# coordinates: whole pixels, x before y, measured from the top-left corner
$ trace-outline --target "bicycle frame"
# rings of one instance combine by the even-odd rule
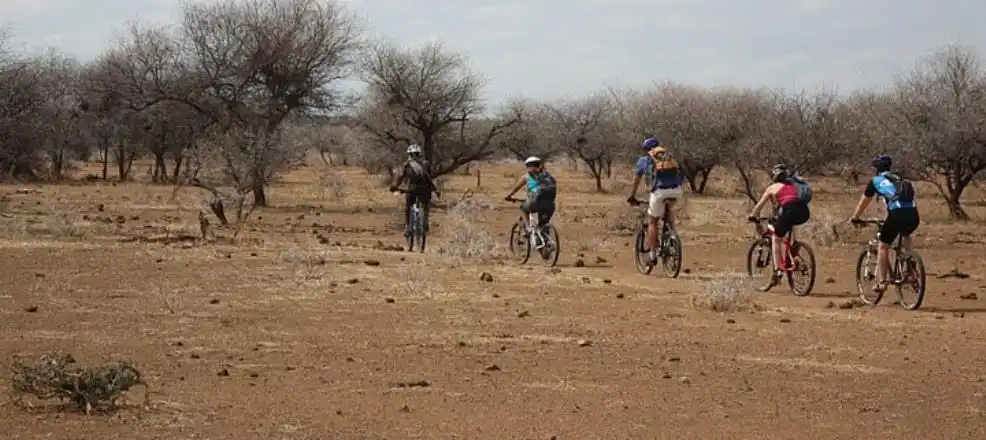
[[[790,271],[796,269],[793,267],[792,248],[792,243],[794,240],[794,229],[792,228],[782,239],[782,245],[783,253],[781,261],[782,267],[776,268],[777,270]],[[776,235],[770,227],[764,227],[763,223],[767,219],[760,219],[762,220],[757,222],[757,231],[758,235],[769,240],[772,252],[773,250],[772,238]]]

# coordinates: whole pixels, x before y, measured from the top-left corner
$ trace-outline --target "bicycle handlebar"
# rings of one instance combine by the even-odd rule
[[[526,200],[523,199],[519,199],[511,197],[505,199],[506,201],[513,202],[518,203],[516,202],[522,203]]]
[[[631,198],[633,199],[628,199],[627,202],[632,206],[638,206],[643,205],[646,203],[643,201],[639,200],[635,198]]]
[[[755,218],[751,218],[747,219],[752,223],[760,223],[772,221],[773,217],[757,217]]]

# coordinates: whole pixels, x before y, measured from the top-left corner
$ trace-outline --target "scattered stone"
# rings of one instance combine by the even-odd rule
[[[972,293],[964,294],[959,297],[962,300],[978,300],[978,295],[974,292]]]
[[[683,268],[683,273],[687,274],[691,274],[691,272],[692,272],[690,268],[685,268],[684,270]]]
[[[215,305],[220,303],[220,300],[218,299],[211,299],[209,302],[209,304]]]
[[[39,310],[39,306],[35,305],[30,305],[24,308],[25,312],[32,313],[38,312]]]
[[[201,357],[201,355],[197,353],[193,353],[189,355],[190,360],[191,359],[200,359]]]
[[[519,318],[526,318],[531,316],[531,315],[528,311],[524,310],[524,311],[519,312],[517,316]]]
[[[250,255],[252,257],[256,257],[258,256],[257,252],[251,252]]]
[[[685,376],[679,378],[679,382],[686,385],[691,383],[691,381],[689,377]]]
[[[45,278],[46,276],[47,275],[41,272],[36,272],[35,275],[36,278]]]
[[[498,365],[494,364],[492,364],[485,367],[485,371],[501,371],[501,369]]]
[[[577,344],[581,347],[587,347],[592,345],[592,343],[590,340],[584,339],[579,339],[577,342]]]
[[[355,278],[351,278],[346,281],[349,284],[355,284],[359,283],[359,279]]]
[[[493,281],[493,277],[490,273],[483,271],[480,275],[479,279],[482,281],[487,282],[491,282]]]
[[[581,280],[582,283],[585,284],[589,284],[591,283],[591,279],[588,277],[582,277]]]
[[[958,268],[953,268],[952,270],[946,273],[940,275],[936,278],[942,279],[951,278],[966,279],[970,277],[970,275],[959,271]]]
[[[604,278],[603,283],[609,285],[607,284],[612,284],[612,280],[610,279],[605,279]]]
[[[492,296],[494,298],[500,298],[500,295],[497,293],[493,293]]]
[[[395,299],[390,297],[388,297],[384,299],[385,303],[390,304],[391,304],[395,303]]]
[[[372,267],[379,266],[380,266],[380,261],[376,260],[364,260],[364,264],[368,266],[374,266]]]
[[[217,374],[218,376],[223,377],[229,377],[230,375],[230,371],[226,368],[222,368]]]
[[[788,318],[781,318],[780,321],[782,323],[789,323],[792,321]]]
[[[679,357],[671,357],[666,360],[669,362],[680,362],[681,360],[681,358]]]
[[[404,404],[400,409],[401,412],[409,413],[411,411],[408,405]]]
[[[825,307],[829,309],[835,308],[836,306],[836,305],[833,301],[829,301],[826,305]]]
[[[584,261],[580,258],[575,261],[574,266],[580,268],[585,266],[585,265]]]
[[[621,299],[625,298],[625,295],[622,293],[618,293],[616,296],[617,299]]]
[[[726,320],[726,323],[730,324],[734,324],[736,323],[735,319],[730,318]]]
[[[250,372],[248,377],[255,378],[259,377],[259,373],[255,372]]]
[[[825,279],[825,283],[829,284],[833,284],[837,281],[836,280],[835,278],[830,276]]]
[[[663,379],[671,379],[672,377],[672,375],[668,373],[664,373],[661,377]]]
[[[595,261],[597,265],[598,264],[603,264],[607,263],[607,260],[604,258],[600,256],[597,256]]]
[[[397,388],[422,388],[431,386],[430,382],[426,380],[418,380],[420,381],[401,382],[397,382],[392,385],[392,387]]]

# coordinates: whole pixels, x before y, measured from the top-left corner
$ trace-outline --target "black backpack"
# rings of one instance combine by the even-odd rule
[[[898,201],[905,202],[915,201],[915,190],[912,182],[894,173],[887,172],[881,175],[894,184],[894,193],[886,200],[889,202],[894,202]]]

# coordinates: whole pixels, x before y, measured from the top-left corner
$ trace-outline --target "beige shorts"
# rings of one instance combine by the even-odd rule
[[[656,189],[650,193],[648,211],[648,215],[655,218],[659,218],[663,217],[665,203],[668,202],[672,205],[679,199],[683,197],[683,191],[682,187],[675,187],[677,188],[663,189]]]

